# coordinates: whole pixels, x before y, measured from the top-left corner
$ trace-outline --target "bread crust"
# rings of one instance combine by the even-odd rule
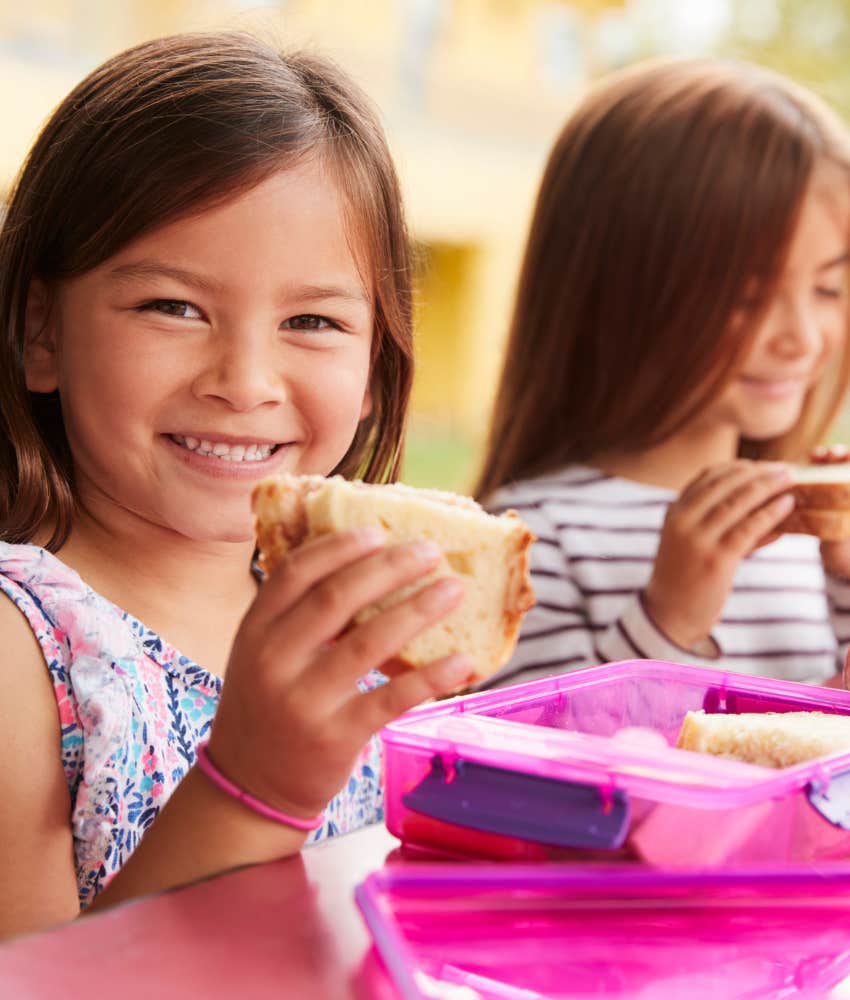
[[[815,463],[792,465],[790,469],[792,480],[790,491],[794,499],[794,510],[778,525],[782,532],[809,534],[826,541],[836,541],[850,538],[850,462]]]
[[[516,536],[514,557],[510,565],[505,606],[503,614],[504,642],[501,661],[506,663],[517,643],[521,621],[525,614],[535,604],[535,597],[530,578],[528,552],[536,537],[528,528],[514,509],[508,509],[502,516],[514,519],[521,525],[522,531]]]
[[[824,541],[840,541],[850,538],[850,508],[841,510],[834,510],[795,508],[780,524],[778,530],[789,533],[800,533],[813,535]]]
[[[260,566],[267,573],[271,572],[314,532],[309,528],[304,499],[312,492],[324,486],[329,481],[320,476],[272,477],[257,485],[252,496]],[[505,556],[507,571],[498,642],[492,645],[498,651],[490,664],[476,664],[476,679],[482,679],[494,672],[508,660],[516,645],[523,616],[535,602],[529,571],[528,549],[536,537],[513,509],[497,516],[515,523]],[[470,498],[435,490],[420,490],[401,484],[378,485],[346,481],[347,486],[365,490],[387,490],[396,495],[412,497],[492,517]],[[422,664],[406,658],[403,651],[397,659],[408,666],[416,667]],[[373,611],[366,609],[356,620],[364,620]]]
[[[797,508],[834,511],[846,509],[850,512],[850,467],[848,467],[848,482],[817,482],[795,483],[791,490]]]

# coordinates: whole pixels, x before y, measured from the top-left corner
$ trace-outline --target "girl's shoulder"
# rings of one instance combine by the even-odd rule
[[[25,617],[37,639],[48,662],[55,661],[60,662],[67,659],[67,638],[56,612],[57,606],[73,607],[82,597],[84,586],[77,573],[43,548],[35,545],[0,542],[0,589],[17,607]]]
[[[55,555],[36,545],[0,542],[0,589],[22,612],[41,647],[51,672],[62,671],[53,678],[65,682],[64,673],[81,660],[97,659],[106,662],[132,662],[141,659],[144,629],[124,612],[84,582],[77,572]]]
[[[36,545],[0,542],[0,577],[13,582],[25,589],[37,593],[41,588],[59,586],[72,589],[82,589],[84,585],[78,574],[53,554]]]

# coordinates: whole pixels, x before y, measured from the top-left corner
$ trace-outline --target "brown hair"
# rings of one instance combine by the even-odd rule
[[[850,165],[850,139],[840,119],[816,98],[781,77],[756,67],[702,59],[649,62],[609,77],[587,96],[566,124],[549,158],[533,216],[478,494],[485,497],[502,485],[610,451],[634,452],[665,440],[688,423],[725,385],[748,348],[779,277],[814,168],[822,162]],[[809,395],[798,425],[780,440],[741,442],[741,453],[753,457],[794,458],[813,445],[834,416],[850,377],[847,348]],[[746,331],[732,320],[751,283],[759,289],[761,304]]]
[[[30,541],[37,532],[51,531],[49,546],[56,550],[68,535],[74,506],[73,468],[57,395],[27,392],[23,364],[27,292],[35,276],[51,284],[90,270],[157,225],[248,189],[274,172],[310,156],[320,156],[333,171],[347,202],[347,227],[374,290],[375,323],[372,354],[372,408],[336,472],[377,482],[395,478],[399,468],[412,373],[411,273],[408,242],[397,178],[378,118],[363,93],[336,66],[310,53],[282,53],[248,34],[183,34],[148,42],[113,57],[83,80],[55,111],[37,139],[13,189],[0,238],[0,315],[3,325],[0,365],[0,538],[11,542]]]

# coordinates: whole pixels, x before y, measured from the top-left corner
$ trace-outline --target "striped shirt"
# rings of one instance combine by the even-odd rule
[[[850,581],[824,573],[815,537],[787,534],[742,560],[721,617],[711,633],[720,655],[711,660],[675,645],[654,625],[641,596],[650,577],[667,508],[677,495],[673,491],[608,475],[586,466],[571,466],[562,471],[501,488],[487,505],[494,512],[515,508],[538,538],[530,550],[530,569],[537,602],[524,619],[518,647],[511,661],[484,686],[497,686],[611,661],[646,658],[698,664],[789,680],[819,683],[837,674],[850,640]]]

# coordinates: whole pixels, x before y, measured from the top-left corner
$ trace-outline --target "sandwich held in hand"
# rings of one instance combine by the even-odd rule
[[[374,485],[332,477],[287,475],[265,479],[256,486],[252,498],[262,568],[269,572],[293,549],[314,538],[334,532],[374,526],[382,527],[390,544],[425,540],[435,542],[444,553],[440,565],[424,578],[387,596],[383,601],[362,610],[355,620],[362,622],[442,576],[456,575],[464,582],[464,601],[443,619],[416,636],[399,653],[399,659],[413,668],[452,653],[464,652],[473,660],[476,681],[491,675],[508,660],[516,644],[521,619],[534,601],[528,574],[527,550],[534,537],[514,511],[492,516],[470,498],[433,490],[417,489],[400,484]]]
[[[850,716],[812,711],[777,713],[707,714],[701,710],[688,712],[683,721],[677,744],[678,748],[735,759],[767,767],[788,767],[822,756],[850,750]]]
[[[811,534],[825,541],[837,541],[850,538],[850,463],[846,449],[836,447],[823,452],[826,457],[822,460],[803,465],[790,466],[793,484],[791,490],[795,500],[795,507],[779,527],[785,532]]]

